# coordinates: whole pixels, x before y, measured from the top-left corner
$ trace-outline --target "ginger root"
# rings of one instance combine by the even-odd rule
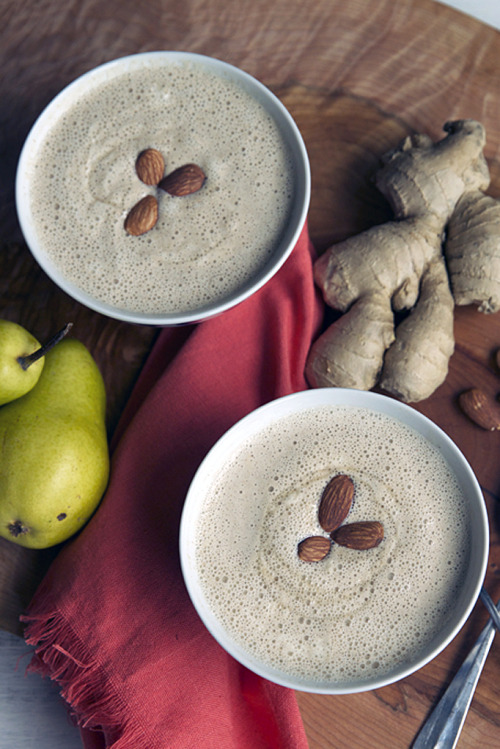
[[[316,341],[309,357],[306,374],[310,384],[320,387],[342,383],[342,387],[361,389],[369,389],[376,385],[380,367],[380,363],[386,350],[394,340],[394,326],[390,300],[387,295],[374,293],[361,298],[353,304],[349,310]]]
[[[478,306],[479,311],[486,313],[494,313],[500,309],[500,202],[478,190],[465,193],[458,202],[447,227],[447,236],[445,244],[445,253],[454,299],[457,305],[473,304]]]
[[[448,369],[448,362],[454,350],[453,317],[454,303],[449,288],[448,277],[445,263],[443,257],[437,257],[427,267],[422,277],[419,301],[410,314],[398,327],[397,338],[392,346],[386,352],[382,376],[379,382],[381,388],[407,402],[417,402],[430,396],[446,376]]]
[[[329,248],[315,263],[314,276],[327,304],[333,308],[345,313],[324,332],[311,348],[306,368],[306,377],[312,387],[331,386],[370,389],[376,385],[407,402],[416,402],[429,396],[446,379],[449,359],[454,349],[453,326],[453,301],[443,256],[445,228],[460,200],[489,186],[489,173],[483,153],[485,134],[483,126],[474,120],[460,120],[445,124],[446,137],[434,144],[427,135],[408,136],[398,148],[383,156],[381,168],[374,177],[377,187],[388,200],[394,212],[394,220],[367,230]],[[413,310],[395,329],[394,312]]]
[[[420,216],[430,220],[435,219],[437,227],[443,228],[463,193],[475,189],[485,190],[490,184],[489,171],[483,153],[486,138],[484,127],[476,120],[460,120],[446,123],[442,129],[449,134],[436,144],[426,135],[419,134],[406,137],[398,148],[382,156],[383,167],[377,172],[375,179],[378,190],[387,198],[397,218]]]

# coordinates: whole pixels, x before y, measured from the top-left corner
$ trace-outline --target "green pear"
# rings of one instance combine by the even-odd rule
[[[105,423],[105,388],[99,369],[86,347],[75,339],[65,339],[46,354],[44,367],[37,384],[27,394],[0,408],[0,536],[26,547],[45,548],[61,543],[81,529],[98,505],[107,485],[109,473],[109,456]]]
[[[0,406],[4,404],[23,396],[35,386],[40,376],[44,366],[44,355],[64,336],[71,326],[71,322],[42,347],[37,339],[21,326],[9,320],[0,320]]]

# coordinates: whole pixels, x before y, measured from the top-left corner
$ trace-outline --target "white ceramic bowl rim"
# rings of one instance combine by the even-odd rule
[[[122,57],[105,63],[81,75],[59,92],[40,114],[30,131],[21,152],[16,175],[16,206],[21,229],[32,254],[42,268],[57,285],[80,303],[109,317],[135,323],[167,326],[194,323],[221,313],[250,297],[273,277],[291,253],[304,226],[309,208],[311,186],[310,167],[306,148],[299,129],[288,111],[278,98],[263,84],[245,71],[218,59],[195,53],[178,51],[153,51]],[[36,153],[46,134],[63,111],[84,91],[95,82],[111,78],[125,70],[132,70],[138,67],[167,64],[173,65],[191,61],[203,65],[218,75],[235,81],[258,100],[275,120],[292,155],[295,171],[295,197],[290,220],[271,259],[253,280],[225,300],[191,311],[181,311],[177,313],[140,313],[112,306],[96,299],[66,279],[47,256],[37,237],[30,208],[30,169],[36,157]]]
[[[377,393],[337,388],[325,388],[296,393],[273,401],[253,411],[230,428],[211,449],[199,467],[187,494],[180,525],[180,551],[182,572],[189,595],[198,614],[211,634],[228,653],[249,669],[269,680],[287,687],[303,691],[330,694],[348,694],[376,689],[404,678],[421,668],[438,655],[460,631],[472,611],[480,592],[487,566],[489,547],[489,526],[486,508],[479,484],[469,464],[460,450],[444,431],[424,415],[404,403]],[[219,469],[243,441],[277,419],[296,411],[330,405],[359,407],[383,413],[399,420],[417,431],[438,448],[455,473],[464,492],[472,504],[471,520],[472,526],[471,556],[467,578],[454,614],[440,633],[429,644],[424,655],[414,662],[408,663],[381,677],[342,683],[319,682],[292,677],[257,660],[229,636],[212,612],[201,589],[196,571],[194,547],[198,515],[207,488],[218,474]]]

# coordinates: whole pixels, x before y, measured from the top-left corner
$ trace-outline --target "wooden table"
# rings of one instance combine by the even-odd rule
[[[135,0],[37,0],[4,0],[0,5],[0,114],[1,118],[0,223],[0,316],[19,321],[42,340],[68,320],[75,322],[74,333],[91,349],[105,377],[109,399],[108,422],[110,436],[157,331],[110,320],[79,306],[56,288],[36,265],[22,240],[17,223],[14,202],[15,169],[22,143],[38,113],[63,86],[90,68],[118,56],[157,49],[188,50],[218,57],[245,69],[269,86],[289,108],[304,136],[312,164],[312,201],[308,226],[318,250],[389,217],[389,209],[369,180],[380,155],[411,131],[422,131],[440,139],[445,120],[468,117],[483,121],[488,137],[485,153],[492,173],[491,195],[500,196],[500,34],[494,30],[431,0],[231,0],[158,0],[140,4]],[[359,695],[337,697],[297,694],[312,749],[383,749],[410,746],[423,721],[453,675],[488,617],[479,602],[461,633],[434,662],[397,684]],[[417,408],[435,421],[458,443],[476,472],[488,506],[491,529],[491,549],[486,585],[494,599],[500,596],[499,500],[500,484],[500,433],[486,433],[466,420],[457,407],[458,392],[478,384],[494,395],[500,392],[500,374],[493,364],[493,354],[500,345],[500,316],[485,316],[470,308],[456,309],[456,349],[445,384]],[[3,541],[0,545],[0,627],[19,633],[18,619],[55,552],[30,552]],[[500,746],[500,647],[494,643],[460,740],[459,749]]]

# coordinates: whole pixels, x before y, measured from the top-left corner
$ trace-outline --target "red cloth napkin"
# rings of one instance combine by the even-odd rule
[[[308,350],[320,324],[322,306],[314,289],[312,274],[313,249],[305,228],[296,247],[277,275],[249,300],[213,319],[189,328],[165,329],[160,334],[136,386],[119,427],[113,452],[110,484],[99,509],[85,529],[62,549],[37,591],[26,615],[26,642],[37,647],[29,668],[56,679],[81,728],[85,746],[119,749],[262,749],[305,749],[307,742],[293,691],[268,682],[247,670],[224,652],[201,623],[189,599],[182,580],[178,551],[178,529],[183,502],[190,482],[203,457],[222,434],[239,419],[268,400],[306,388],[303,372]]]

